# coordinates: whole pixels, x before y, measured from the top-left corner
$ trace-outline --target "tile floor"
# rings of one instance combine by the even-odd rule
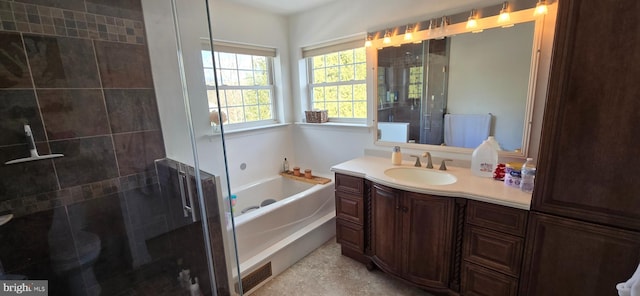
[[[378,270],[368,271],[364,265],[340,254],[340,245],[335,242],[334,237],[319,248],[261,287],[251,295],[256,296],[279,296],[283,295],[310,296],[321,296],[328,295],[332,296],[383,295],[415,295],[430,296],[431,294],[395,279]]]

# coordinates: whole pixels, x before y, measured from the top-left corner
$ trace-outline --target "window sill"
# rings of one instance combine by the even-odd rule
[[[243,128],[239,129],[233,129],[231,130],[225,129],[224,133],[225,135],[229,135],[240,134],[248,132],[262,130],[266,129],[282,127],[290,125],[289,123],[276,123],[272,124],[259,126]],[[205,135],[205,137],[217,137],[221,135],[221,133],[218,128],[218,130],[217,131],[213,131]],[[211,127],[212,131],[215,127]]]
[[[338,127],[359,128],[370,128],[373,126],[362,123],[351,123],[335,122],[315,123],[299,122],[295,122],[295,125],[305,126],[320,127]]]

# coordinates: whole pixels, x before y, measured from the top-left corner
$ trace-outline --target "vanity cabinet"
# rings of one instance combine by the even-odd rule
[[[336,208],[336,237],[341,246],[342,254],[366,264],[370,268],[375,266],[387,273],[433,293],[452,295],[477,295],[508,296],[517,295],[524,250],[524,238],[526,234],[528,211],[462,198],[437,196],[406,191],[382,185],[357,177],[336,173],[335,178]]]
[[[479,295],[508,296],[517,295],[519,276],[521,269],[528,211],[475,201],[468,201],[467,206],[464,239],[461,295]]]
[[[387,272],[423,287],[446,290],[449,286],[453,251],[455,198],[441,197],[402,191],[377,184],[373,184],[371,195],[371,223],[372,227],[371,248],[371,259],[378,267]]]

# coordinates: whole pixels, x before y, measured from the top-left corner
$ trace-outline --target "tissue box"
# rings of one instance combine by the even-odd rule
[[[328,111],[326,110],[321,110],[317,111],[305,111],[306,121],[308,123],[323,123],[328,121]]]

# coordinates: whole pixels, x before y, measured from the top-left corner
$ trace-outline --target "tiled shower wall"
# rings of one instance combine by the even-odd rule
[[[133,280],[142,280],[130,275],[141,264],[150,264],[146,239],[168,230],[166,203],[161,197],[153,161],[165,157],[164,145],[153,86],[140,2],[133,0],[0,0],[0,214],[7,211],[14,214],[14,220],[0,227],[0,260],[6,272],[25,275],[32,279],[49,279],[52,295],[69,295],[70,285],[82,285],[87,294],[99,293],[100,287],[70,282],[68,276],[57,271],[51,260],[64,256],[59,251],[84,249],[82,242],[75,239],[80,233],[91,233],[99,237],[101,250],[94,267],[103,294],[115,294],[133,286]],[[8,165],[6,161],[29,156],[23,126],[26,122],[31,125],[39,154],[62,153],[65,157]]]
[[[145,43],[141,5],[139,1],[117,0],[20,0],[16,1],[0,1],[0,212],[8,210],[20,216],[118,192],[154,182],[153,159],[164,158],[164,148],[152,80],[147,47]],[[30,124],[40,154],[61,153],[65,157],[4,166],[5,161],[29,156],[23,129],[24,122]]]

